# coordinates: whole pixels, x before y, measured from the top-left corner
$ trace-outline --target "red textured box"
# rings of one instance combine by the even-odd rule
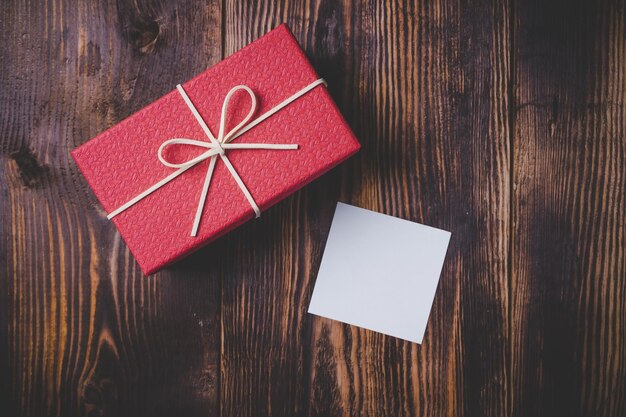
[[[298,144],[298,150],[227,149],[227,156],[262,211],[276,203],[357,152],[360,146],[325,88],[321,84],[231,142],[290,144]],[[193,238],[190,233],[210,160],[203,161],[112,219],[145,274],[150,274],[183,257],[254,217],[254,211],[223,162],[218,157],[204,208],[197,236]],[[156,156],[163,141],[174,138],[187,138],[203,141],[210,141],[176,89],[71,152],[73,157],[106,212],[110,213],[175,170],[162,164]],[[313,69],[286,25],[282,25],[183,85],[185,91],[212,132],[217,136],[222,106],[226,94],[235,86],[243,84],[251,88],[258,102],[254,118],[270,109],[319,78]],[[250,109],[251,101],[247,94],[236,94],[230,104],[226,124],[229,128],[237,124]],[[185,161],[207,150],[193,146],[175,145],[167,149],[167,160]]]

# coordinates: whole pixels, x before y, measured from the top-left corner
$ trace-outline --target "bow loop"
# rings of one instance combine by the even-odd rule
[[[173,138],[162,143],[159,148],[157,155],[160,162],[167,167],[179,169],[193,166],[200,162],[209,158],[212,156],[225,153],[223,149],[219,144],[185,138]],[[193,158],[181,163],[176,163],[168,161],[163,154],[164,150],[168,147],[174,145],[188,145],[208,149],[208,150]]]
[[[234,139],[236,133],[250,121],[256,110],[257,102],[256,97],[252,90],[247,86],[243,85],[239,85],[232,88],[228,93],[225,98],[222,106],[222,110],[220,120],[219,135],[218,133],[217,141],[221,143],[227,143]],[[225,134],[227,112],[228,114],[228,108],[230,101],[236,92],[241,90],[245,91],[250,96],[251,102],[250,110],[244,119],[233,128]]]

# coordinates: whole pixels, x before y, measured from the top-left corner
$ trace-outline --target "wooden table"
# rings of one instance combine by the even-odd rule
[[[0,15],[0,409],[3,416],[347,416],[626,416],[626,14],[624,1],[500,1],[454,2],[364,1],[109,1],[2,1]],[[156,276],[144,277],[69,156],[69,151],[285,21],[289,24],[364,147],[356,157],[241,228]],[[342,201],[452,231],[453,236],[423,345],[418,345],[306,314],[336,201]]]

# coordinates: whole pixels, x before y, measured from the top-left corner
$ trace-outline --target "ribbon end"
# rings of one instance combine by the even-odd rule
[[[199,226],[199,222],[197,221],[195,221],[190,234],[191,237],[197,237],[197,234]]]
[[[197,217],[194,222],[190,235],[192,237],[197,237],[197,234],[199,226],[199,217]]]

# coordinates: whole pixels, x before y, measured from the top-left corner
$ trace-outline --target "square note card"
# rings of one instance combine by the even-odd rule
[[[421,343],[425,332],[428,319],[451,234],[442,230],[345,204],[338,203],[319,271],[309,308],[309,313],[332,319],[417,343]]]

